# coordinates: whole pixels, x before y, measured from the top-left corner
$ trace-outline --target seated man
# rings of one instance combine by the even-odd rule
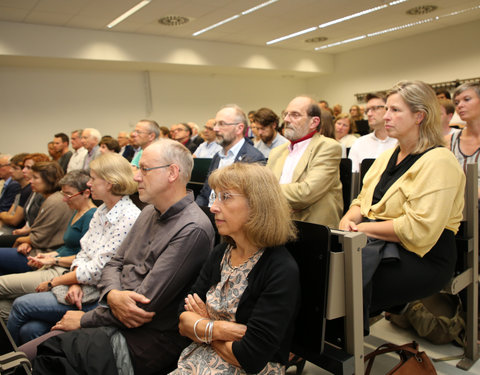
[[[337,228],[343,208],[342,191],[339,175],[339,166],[342,150],[340,144],[334,140],[319,134],[321,113],[316,101],[309,97],[301,96],[293,99],[289,104],[284,115],[285,127],[284,136],[291,141],[273,149],[270,153],[267,165],[278,178],[283,192],[293,211],[293,216],[295,220],[305,221]]]
[[[21,188],[20,184],[16,181],[12,179],[12,170],[10,162],[10,155],[0,155],[0,179],[3,179],[4,181],[3,187],[0,194],[0,212],[8,211],[13,203],[18,192],[20,192]]]
[[[45,343],[41,348],[44,352],[51,345],[63,343],[61,350],[65,353],[75,349],[66,345],[73,336],[83,337],[91,335],[91,340],[82,341],[82,351],[87,352],[108,335],[108,330],[96,328],[107,326],[117,327],[121,335],[120,339],[129,348],[121,354],[123,360],[130,360],[137,375],[162,372],[175,365],[180,353],[189,342],[178,333],[178,307],[197,276],[213,245],[214,233],[210,220],[194,202],[192,193],[185,190],[193,165],[193,159],[189,151],[177,141],[163,139],[145,148],[140,161],[140,167],[135,177],[141,200],[152,204],[144,209],[112,260],[105,266],[98,286],[101,290],[99,307],[86,313],[79,311],[70,311],[52,328],[58,330],[77,331],[59,335]],[[75,353],[78,363],[65,365],[78,368],[83,365],[106,369],[116,367],[111,348],[101,349],[99,363]],[[35,362],[37,373],[57,373],[58,369],[48,367],[48,358],[40,355]],[[96,327],[92,330],[76,330],[82,328]]]

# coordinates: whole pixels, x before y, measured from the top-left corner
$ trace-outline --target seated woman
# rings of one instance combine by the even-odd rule
[[[36,271],[0,276],[0,317],[7,320],[14,299],[22,295],[29,293],[34,293],[39,283],[50,280],[54,277],[62,275],[71,265],[73,260],[80,249],[80,240],[87,231],[91,220],[96,208],[90,198],[90,191],[88,190],[87,183],[90,177],[86,171],[81,170],[77,170],[69,173],[61,179],[59,183],[61,187],[65,202],[74,211],[64,235],[64,245],[55,251],[44,253],[40,253],[36,256],[29,256],[29,265],[33,268],[38,268]]]
[[[452,151],[466,173],[466,165],[469,163],[478,163],[480,172],[480,85],[477,83],[464,83],[455,90],[453,94],[453,99],[457,112],[462,120],[466,122],[466,126],[459,132],[447,136],[448,142]],[[478,197],[480,198],[480,183]],[[480,181],[480,173],[479,174],[479,183]]]
[[[343,230],[364,232],[369,238],[362,255],[363,261],[364,315],[365,329],[368,333],[368,316],[427,296],[442,289],[453,275],[456,259],[455,235],[461,222],[464,202],[465,177],[454,156],[444,145],[440,121],[440,109],[435,93],[429,85],[419,81],[398,83],[388,95],[385,118],[385,127],[389,136],[397,139],[399,146],[382,154],[374,163],[365,176],[362,190],[340,222],[339,227]]]
[[[20,344],[31,340],[49,331],[52,326],[61,319],[65,311],[77,309],[87,311],[95,307],[97,303],[82,304],[83,291],[81,285],[96,285],[100,278],[103,267],[110,260],[138,217],[140,211],[132,202],[129,197],[137,188],[130,165],[127,160],[118,154],[109,153],[101,156],[92,161],[90,165],[90,179],[87,184],[94,198],[104,202],[95,212],[91,221],[89,230],[80,241],[81,249],[72,264],[71,271],[39,284],[36,289],[38,293],[27,294],[16,299],[13,304],[7,326],[15,341]],[[68,305],[60,303],[50,290],[57,285],[70,285],[65,298]]]
[[[346,149],[351,147],[356,140],[357,140],[357,136],[353,134],[356,130],[354,123],[351,117],[346,114],[339,114],[335,119],[335,138],[342,146],[342,157],[347,157]]]
[[[19,229],[14,229],[10,234],[6,233],[0,236],[0,247],[12,247],[18,237],[28,235],[35,219],[38,214],[40,207],[45,199],[43,195],[32,191],[23,206],[20,202],[12,216],[2,214],[1,218],[4,223],[11,226],[15,226],[25,220],[25,225]],[[37,162],[46,162],[50,160],[47,155],[40,153],[35,153],[33,154],[28,154],[23,160],[23,166],[22,173],[28,184],[31,191],[30,181],[32,177],[32,167]]]
[[[14,201],[8,211],[0,212],[0,232],[4,234],[11,234],[12,230],[24,225],[23,207],[31,193],[31,189],[29,179],[26,179],[22,171],[25,157],[29,155],[24,153],[25,154],[17,154],[10,159],[11,173],[12,179],[20,184],[21,190],[16,196]]]
[[[185,299],[185,305],[180,317],[179,329],[181,334],[195,341],[181,353],[177,370],[171,374],[214,372],[231,373],[283,373],[287,362],[293,331],[294,316],[299,305],[299,278],[297,264],[283,244],[294,237],[295,230],[290,217],[289,207],[273,174],[267,168],[255,164],[237,163],[215,171],[209,178],[209,184],[215,192],[216,198],[211,208],[219,232],[226,241],[216,247],[203,267],[192,289]]]
[[[115,153],[119,153],[120,151],[120,146],[117,140],[113,138],[110,136],[103,136],[100,142],[99,143],[100,149],[99,149],[101,154],[107,153],[110,152]]]
[[[27,255],[34,256],[39,253],[53,250],[63,245],[63,235],[66,229],[72,213],[70,209],[63,201],[63,196],[59,190],[60,188],[59,182],[63,175],[63,171],[57,162],[40,162],[33,165],[32,170],[33,172],[31,182],[32,191],[43,195],[45,199],[35,220],[28,236],[22,236],[17,238],[13,248],[0,248],[0,275],[28,272],[32,270],[28,263]]]

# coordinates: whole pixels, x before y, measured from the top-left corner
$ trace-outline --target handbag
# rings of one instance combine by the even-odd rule
[[[88,304],[92,303],[97,302],[100,296],[98,289],[94,286],[86,284],[82,284],[81,286],[83,294],[82,299],[82,304]],[[66,301],[65,298],[67,294],[69,289],[69,285],[59,285],[52,288],[51,291],[55,296],[58,302],[65,305],[72,305]]]
[[[365,362],[368,362],[365,371],[365,375],[369,375],[373,365],[375,358],[379,355],[392,352],[397,352],[400,357],[400,362],[385,375],[409,375],[413,374],[418,375],[436,375],[437,373],[430,359],[425,352],[418,351],[418,343],[414,342],[401,345],[397,345],[389,343],[386,343],[380,346],[372,352],[365,356]]]

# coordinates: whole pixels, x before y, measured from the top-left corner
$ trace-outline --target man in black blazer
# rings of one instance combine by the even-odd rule
[[[244,137],[245,130],[248,123],[245,114],[241,108],[234,104],[224,106],[216,115],[214,129],[216,133],[217,142],[223,148],[213,158],[209,168],[208,175],[203,187],[196,199],[196,203],[200,206],[211,206],[214,199],[211,188],[208,184],[208,176],[216,169],[238,162],[249,162],[247,163],[259,162],[264,164],[266,160],[263,154],[254,147],[249,140]]]
[[[3,179],[5,181],[2,189],[0,195],[0,212],[8,211],[13,203],[16,195],[19,193],[21,188],[19,183],[11,178],[10,155],[0,155],[0,179]]]
[[[121,148],[119,153],[130,162],[131,162],[135,153],[135,151],[133,147],[129,144],[129,136],[127,132],[122,131],[117,135],[117,140]]]

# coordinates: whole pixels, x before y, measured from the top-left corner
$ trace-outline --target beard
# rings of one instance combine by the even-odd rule
[[[224,148],[229,146],[233,141],[233,139],[226,138],[222,135],[217,135],[216,137],[216,141],[220,146]]]

